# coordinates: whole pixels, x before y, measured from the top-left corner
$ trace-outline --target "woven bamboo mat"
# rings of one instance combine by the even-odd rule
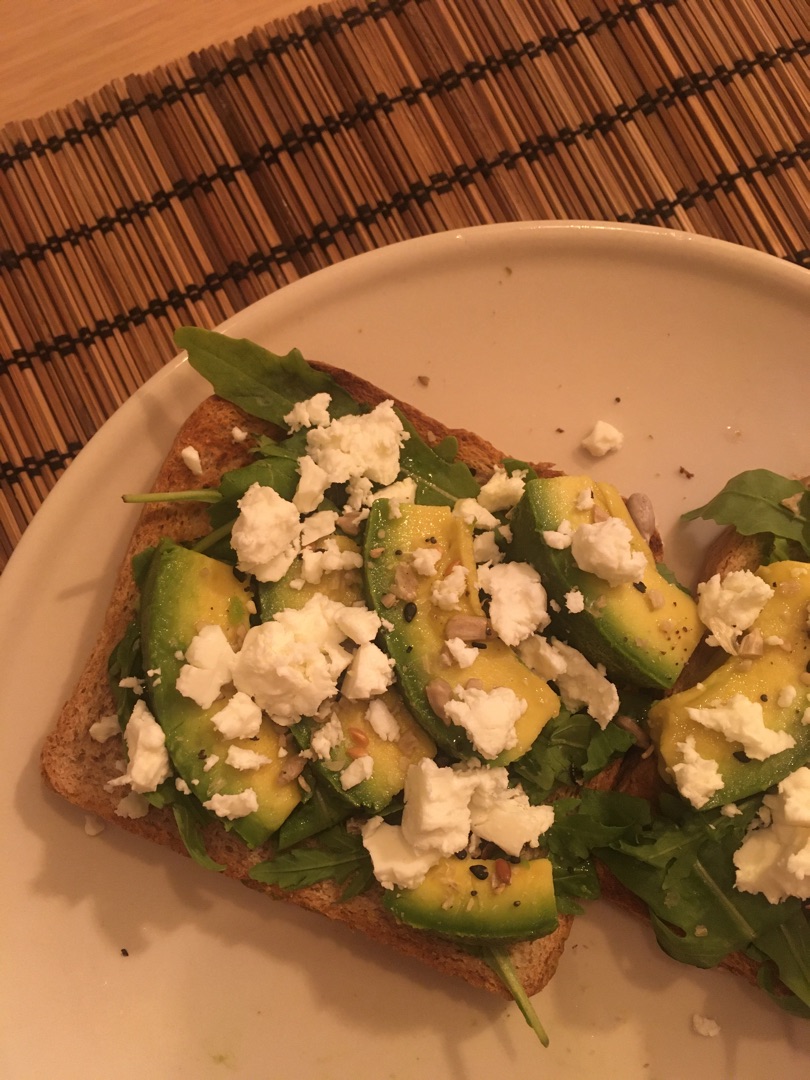
[[[806,0],[382,0],[366,5],[331,3],[141,76],[132,76],[38,120],[10,125],[0,133],[0,568],[61,471],[113,411],[172,355],[171,331],[181,323],[214,326],[257,298],[331,263],[404,238],[475,224],[528,219],[605,219],[667,226],[730,240],[810,266],[808,158],[808,33]]]

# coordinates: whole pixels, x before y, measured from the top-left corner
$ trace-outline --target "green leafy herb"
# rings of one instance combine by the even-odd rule
[[[336,826],[320,834],[316,844],[291,850],[253,867],[249,876],[255,880],[293,890],[301,888],[326,880],[332,880],[345,886],[340,899],[346,900],[365,890],[373,880],[372,863],[360,837],[349,835],[342,826]]]
[[[283,455],[259,459],[244,467],[227,472],[222,475],[218,491],[221,499],[209,508],[209,516],[214,527],[219,527],[235,518],[238,512],[237,502],[254,483],[273,488],[283,499],[291,500],[295,492],[299,479],[297,460]]]
[[[478,496],[480,488],[468,466],[463,463],[446,459],[446,445],[442,456],[420,437],[411,423],[402,413],[396,412],[409,436],[402,448],[400,455],[400,468],[406,475],[414,477],[417,483],[417,502],[426,505],[452,505],[461,498]]]
[[[141,680],[145,677],[141,652],[140,621],[136,616],[128,625],[121,639],[112,651],[108,660],[108,676],[109,684],[114,701],[119,722],[123,730],[138,698],[132,687],[121,687],[120,682],[132,678]]]
[[[776,1004],[790,1012],[810,1019],[810,916],[798,905],[794,905],[794,909],[788,918],[776,926],[758,935],[754,945],[747,951],[764,963],[757,977],[761,986],[769,992]],[[773,972],[778,974],[781,983],[791,991],[793,996],[785,995],[782,988],[777,989],[774,985]]]
[[[712,520],[721,525],[731,525],[744,536],[766,533],[784,541],[793,541],[801,546],[806,554],[810,555],[810,538],[807,527],[810,508],[810,495],[800,481],[786,478],[768,470],[760,469],[743,472],[731,479],[719,494],[708,503],[683,515],[684,520],[692,520],[699,517]],[[784,501],[792,500],[800,496],[797,514]]]
[[[535,1033],[544,1047],[549,1046],[549,1038],[529,997],[519,979],[513,965],[508,949],[504,946],[491,944],[475,951],[498,976],[509,991],[527,1023]]]
[[[297,402],[307,399],[317,393],[326,392],[331,396],[330,415],[336,417],[359,411],[357,404],[330,376],[311,367],[304,359],[299,350],[294,349],[284,356],[277,355],[246,339],[239,339],[194,327],[181,327],[174,333],[174,340],[178,347],[187,351],[190,365],[210,382],[216,394],[237,405],[250,414],[285,428],[284,418]]]
[[[173,799],[171,806],[180,836],[191,858],[205,869],[221,873],[226,867],[218,863],[208,855],[204,845],[203,828],[209,818],[205,810],[194,796],[184,795]]]
[[[278,834],[278,850],[284,851],[328,829],[344,820],[354,808],[347,800],[341,799],[331,787],[316,782],[311,788],[311,797],[305,802],[301,803],[283,823]]]
[[[516,458],[504,458],[502,464],[508,475],[517,471],[526,472],[525,480],[527,481],[539,478],[538,474],[534,468],[528,463]]]

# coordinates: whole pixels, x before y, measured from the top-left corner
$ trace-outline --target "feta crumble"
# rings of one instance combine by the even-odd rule
[[[590,432],[581,442],[581,447],[594,457],[602,457],[610,452],[619,450],[623,446],[624,436],[614,425],[602,420],[598,420]]]
[[[197,449],[192,446],[187,446],[181,450],[181,459],[190,472],[196,476],[201,476],[203,471],[200,455]]]
[[[602,521],[582,524],[574,532],[571,543],[572,554],[578,567],[606,581],[612,586],[641,580],[647,566],[647,557],[643,551],[634,550],[632,546],[632,534],[626,523],[617,517],[610,517]]]
[[[537,630],[545,628],[549,622],[546,591],[536,570],[527,563],[510,562],[491,566],[484,565],[478,569],[479,584],[491,597],[489,615],[494,630],[507,645],[514,647]]]
[[[241,792],[234,794],[225,794],[215,793],[207,800],[202,803],[204,807],[212,811],[219,817],[233,820],[245,817],[251,813],[258,811],[258,798],[253,788],[246,788]]]
[[[372,776],[374,760],[370,755],[363,755],[355,759],[340,772],[340,777],[341,787],[347,791],[368,779]]]
[[[165,744],[165,734],[143,700],[137,701],[128,721],[124,733],[128,756],[128,765],[125,773],[109,782],[109,786],[114,787],[129,784],[133,793],[140,794],[154,791],[171,773],[171,766]]]
[[[100,743],[104,743],[112,737],[123,734],[116,714],[112,714],[104,717],[90,725],[89,732],[92,739]]]
[[[454,689],[455,698],[445,704],[445,713],[454,722],[464,728],[476,750],[485,758],[490,760],[516,745],[517,739],[515,725],[528,707],[526,700],[518,697],[510,687],[496,687],[489,691],[474,687],[466,688],[457,685]]]
[[[433,603],[442,610],[454,610],[459,607],[461,598],[466,590],[468,572],[466,568],[460,564],[456,564],[445,577],[437,581],[433,586],[431,592],[431,598]]]
[[[237,555],[237,565],[240,570],[254,575],[258,581],[269,582],[278,581],[286,573],[299,551],[301,529],[298,508],[281,497],[273,488],[253,483],[238,503],[240,511],[231,533],[231,545]]]
[[[764,796],[763,805],[765,825],[749,832],[733,857],[736,873],[736,888],[742,892],[763,893],[770,904],[778,903],[792,896],[805,900],[810,899],[810,767],[803,766],[787,777],[777,786],[777,794]]]
[[[467,645],[461,638],[456,637],[447,639],[444,646],[450,660],[460,668],[465,669],[471,666],[475,661],[478,655],[478,651],[475,647]]]
[[[457,517],[477,530],[494,530],[499,524],[498,519],[478,501],[472,498],[464,498],[456,501],[452,511],[453,515]]]
[[[606,678],[604,667],[592,665],[579,651],[560,641],[553,639],[553,648],[561,656],[566,668],[554,677],[565,707],[574,713],[584,705],[587,712],[603,730],[618,712],[619,700],[615,685]]]
[[[365,715],[366,720],[373,731],[381,741],[393,742],[398,740],[401,733],[398,721],[384,701],[379,698],[371,700]]]
[[[186,662],[180,670],[176,682],[176,688],[179,693],[194,700],[202,709],[208,709],[220,697],[223,687],[231,682],[235,654],[223,630],[218,624],[203,626],[192,640],[186,652]]]
[[[698,810],[705,805],[714,794],[723,788],[724,782],[716,761],[712,759],[704,759],[696,750],[694,736],[687,736],[686,740],[675,745],[683,757],[682,762],[673,765],[672,769],[679,792]]]
[[[515,506],[522,496],[525,489],[526,470],[517,470],[510,475],[500,464],[495,469],[491,477],[482,487],[479,493],[478,501],[484,508],[493,513],[510,509]]]
[[[692,1018],[692,1027],[696,1034],[705,1037],[714,1037],[718,1035],[721,1029],[719,1025],[714,1019],[695,1013]]]
[[[722,733],[728,741],[741,743],[745,754],[750,758],[761,761],[795,745],[795,739],[788,732],[769,729],[764,722],[761,702],[753,702],[741,694],[735,694],[726,702],[703,708],[690,707],[685,710],[690,718],[708,729]]]
[[[223,707],[212,715],[212,724],[226,739],[247,738],[252,738],[260,732],[262,716],[261,710],[248,694],[238,690],[228,700]]]
[[[229,746],[225,762],[228,765],[241,771],[254,770],[272,763],[272,759],[266,755],[257,752],[251,749],[241,748],[235,745]]]
[[[560,522],[556,530],[543,530],[542,535],[545,544],[555,550],[564,550],[571,546],[574,530],[569,520],[564,518]]]
[[[773,589],[757,575],[747,570],[731,571],[723,578],[718,574],[697,586],[698,599],[697,604],[698,616],[711,633],[707,640],[708,644],[719,646],[732,655],[738,651],[740,635],[752,626],[766,603],[773,595]]]
[[[307,399],[296,403],[291,411],[282,418],[292,434],[304,427],[325,426],[330,422],[328,408],[331,402],[331,396],[325,392],[320,392]]]

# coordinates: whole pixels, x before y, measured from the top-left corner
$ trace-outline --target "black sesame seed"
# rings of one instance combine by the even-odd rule
[[[514,900],[512,906],[517,907],[521,906],[521,901],[519,900]]]
[[[401,549],[396,549],[394,553],[397,557],[401,557],[403,553]]]
[[[122,957],[128,957],[129,953],[127,949],[125,948],[121,948],[120,951]]]
[[[641,593],[645,593],[647,591],[647,587],[643,582],[639,581],[640,582],[634,582],[633,585],[634,588]]]
[[[460,860],[464,860],[467,858],[468,852],[464,849],[455,852],[455,857]]]
[[[408,644],[405,649],[406,653],[410,653],[413,649],[413,645],[409,644]]]
[[[469,869],[471,874],[479,880],[483,881],[488,878],[489,874],[487,867],[481,864],[473,864]]]
[[[741,750],[733,753],[733,757],[738,761],[742,763],[747,763],[751,760],[747,754]]]
[[[471,897],[475,897],[478,895],[478,891],[474,889],[470,891],[470,895]]]
[[[768,695],[764,693],[760,695],[760,699],[763,703],[768,701]]]
[[[403,609],[403,617],[406,623],[410,623],[414,619],[417,614],[417,606],[413,601],[406,603]]]
[[[484,650],[488,647],[485,642],[479,642],[473,641],[468,644],[472,647],[480,650]]]

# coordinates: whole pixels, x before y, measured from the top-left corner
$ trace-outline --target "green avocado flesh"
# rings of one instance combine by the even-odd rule
[[[379,615],[393,628],[386,631],[386,649],[395,662],[400,689],[412,711],[439,746],[462,760],[477,754],[463,727],[441,720],[428,701],[428,686],[435,680],[442,680],[453,687],[478,679],[485,691],[507,686],[529,706],[516,723],[517,744],[488,762],[495,765],[504,765],[527,752],[548,720],[559,713],[559,700],[544,680],[529,670],[503,641],[491,635],[471,666],[464,668],[443,661],[447,622],[456,615],[484,616],[477,590],[471,529],[445,506],[401,505],[398,518],[391,515],[389,501],[381,498],[373,503],[366,531],[364,568],[367,591]],[[434,584],[459,563],[468,570],[467,587],[456,611],[443,610],[430,599]],[[410,573],[408,593],[413,599],[402,599],[402,567],[408,570],[408,558],[416,549],[435,546],[442,550],[435,577]]]
[[[786,561],[763,567],[756,573],[776,591],[751,628],[760,632],[765,643],[761,655],[749,657],[732,656],[698,685],[657,702],[649,712],[649,730],[659,752],[659,761],[664,775],[684,757],[677,745],[692,735],[698,755],[717,762],[725,785],[701,807],[707,810],[767,789],[810,760],[810,724],[801,722],[808,706],[807,670],[810,663],[810,638],[807,627],[810,598],[810,565]],[[687,714],[688,708],[704,708],[728,702],[737,693],[762,705],[763,721],[767,728],[789,732],[796,745],[762,760],[747,760],[740,742],[727,740],[723,734],[709,729]],[[782,707],[777,703],[785,687],[793,687],[797,693],[790,704]],[[766,643],[772,638],[780,639],[784,644]]]
[[[233,647],[239,647],[249,626],[249,593],[225,564],[167,541],[161,541],[152,559],[141,597],[142,647],[146,670],[159,670],[159,677],[149,681],[148,694],[152,710],[166,737],[166,746],[174,768],[202,803],[215,794],[237,794],[250,787],[257,793],[258,810],[233,821],[232,828],[251,846],[261,845],[281,825],[301,799],[298,783],[280,781],[279,734],[265,717],[258,738],[226,740],[213,725],[212,716],[227,703],[224,697],[205,710],[176,690],[175,683],[184,661],[182,656],[196,634],[206,625],[220,625]],[[270,757],[271,763],[252,770],[238,770],[224,763],[231,744]],[[220,759],[205,772],[205,761],[213,755]]]
[[[676,585],[669,582],[658,572],[652,553],[629,514],[618,491],[607,483],[594,483],[588,476],[562,476],[530,480],[511,520],[513,535],[510,556],[531,563],[539,572],[550,599],[555,601],[561,610],[553,616],[551,632],[586,655],[591,662],[604,664],[609,678],[652,688],[671,688],[701,638],[702,630],[694,601]],[[570,546],[560,551],[546,544],[542,532],[558,530],[562,520],[568,520],[574,530],[580,525],[593,522],[595,509],[622,520],[632,532],[632,550],[643,552],[648,562],[640,583],[613,585],[576,565]],[[575,614],[566,609],[565,595],[575,588],[584,596],[585,609]],[[577,501],[582,491],[593,492],[594,508],[577,509]]]
[[[366,717],[370,702],[339,698],[333,713],[337,716],[343,730],[343,738],[332,751],[329,761],[313,761],[312,766],[336,791],[354,805],[378,813],[403,789],[408,768],[424,757],[433,757],[437,751],[434,742],[415,720],[396,690],[390,689],[379,697],[397,721],[400,736],[394,740],[384,740],[377,735]],[[264,621],[285,608],[302,608],[317,591],[348,606],[363,600],[362,577],[358,569],[338,570],[325,573],[319,583],[306,583],[299,589],[289,583],[301,579],[302,561],[300,555],[280,582],[259,585],[259,609]],[[371,776],[346,790],[341,786],[340,773],[356,756],[369,755],[373,760]],[[312,735],[321,724],[306,717],[293,727],[293,734],[304,749],[309,747]],[[342,551],[360,552],[358,545],[348,537],[335,537]]]
[[[451,855],[430,869],[421,885],[413,889],[394,889],[384,894],[384,905],[402,922],[415,928],[429,930],[451,937],[502,940],[535,938],[551,933],[558,925],[551,864],[548,859],[540,858],[515,864],[503,860],[459,859]]]

